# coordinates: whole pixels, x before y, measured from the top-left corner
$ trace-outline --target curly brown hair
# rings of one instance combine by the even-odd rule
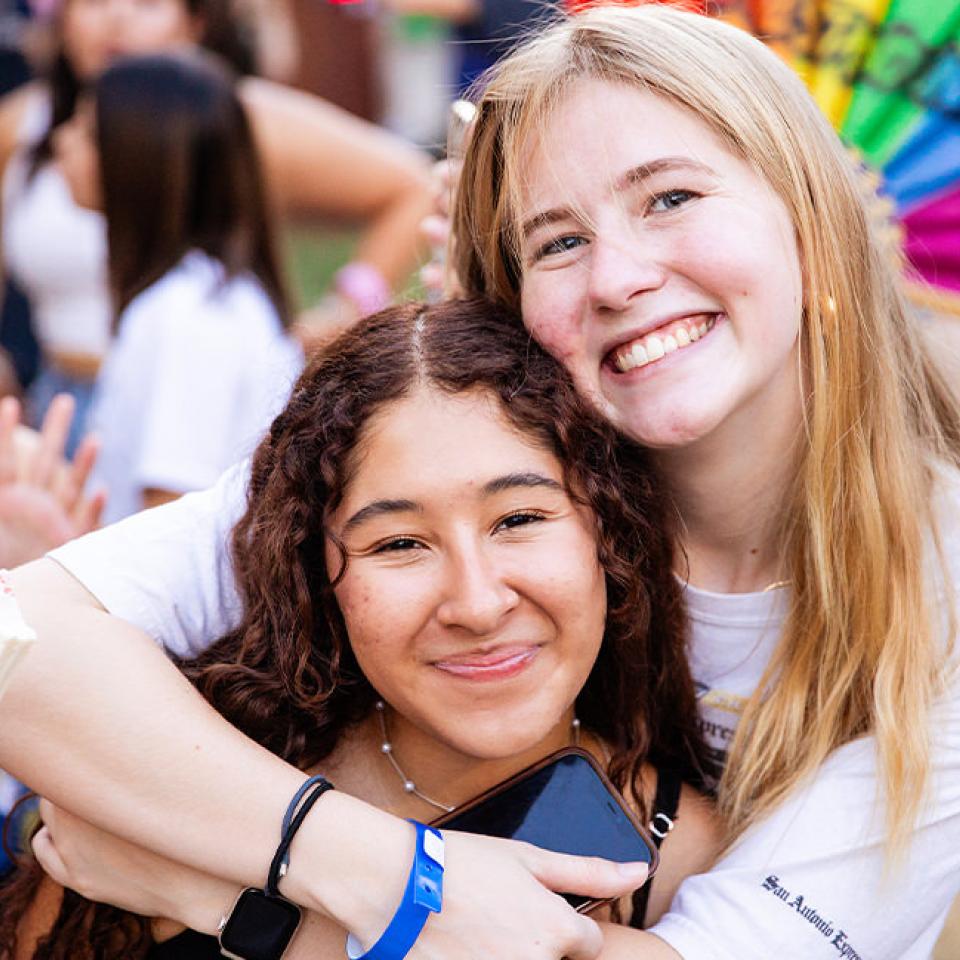
[[[328,570],[325,547],[327,517],[341,502],[355,466],[354,452],[371,417],[423,384],[453,396],[478,390],[495,397],[508,422],[558,458],[568,492],[596,515],[598,556],[605,574],[608,605],[606,626],[599,656],[576,702],[583,725],[605,740],[611,748],[610,776],[621,789],[637,782],[645,760],[698,782],[703,754],[688,663],[679,585],[673,574],[670,511],[644,450],[620,436],[579,397],[566,370],[527,335],[515,313],[479,300],[393,307],[363,321],[310,363],[253,457],[247,509],[233,532],[232,557],[244,614],[238,627],[195,660],[180,663],[184,672],[219,713],[257,742],[302,770],[316,765],[331,753],[345,730],[368,715],[377,697],[355,660],[333,590],[347,560],[343,550],[336,571]],[[51,960],[78,956],[75,942],[59,952],[37,953]],[[0,943],[8,943],[9,923],[0,920]],[[90,906],[93,924],[104,907]],[[121,955],[103,951],[104,960]]]

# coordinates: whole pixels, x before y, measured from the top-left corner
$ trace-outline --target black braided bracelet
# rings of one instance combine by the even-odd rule
[[[328,791],[334,789],[333,785],[323,777],[317,775],[305,784],[306,791],[303,787],[293,799],[284,818],[284,822],[289,824],[274,855],[269,870],[265,892],[273,896],[279,896],[278,884],[285,870],[281,873],[281,869],[289,861],[287,855],[291,844],[298,830],[315,803]],[[296,813],[291,817],[295,809]]]

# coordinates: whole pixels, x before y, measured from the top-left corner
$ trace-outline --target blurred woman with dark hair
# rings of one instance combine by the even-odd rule
[[[106,288],[106,248],[103,221],[93,213],[75,207],[51,158],[54,132],[74,115],[79,94],[119,55],[149,53],[197,43],[226,57],[243,74],[253,63],[226,0],[166,0],[145,4],[132,0],[63,0],[56,23],[60,42],[48,84],[29,86],[0,101],[0,174],[3,178],[3,249],[7,267],[31,299],[37,333],[45,356],[45,367],[34,389],[33,406],[40,412],[58,390],[69,389],[79,400],[71,447],[78,438],[95,375],[109,341],[109,299]],[[429,204],[425,159],[405,143],[317,98],[256,77],[246,76],[238,87],[264,160],[269,198],[282,213],[319,215],[362,222],[366,227],[354,258],[335,278],[338,308],[330,321],[342,323],[386,304],[391,289],[405,280],[417,256],[419,221]]]
[[[593,754],[644,821],[652,816],[658,781],[696,779],[702,758],[685,652],[679,585],[672,572],[670,539],[660,519],[667,514],[644,454],[590,411],[559,364],[528,338],[514,318],[479,301],[393,308],[369,319],[311,364],[254,457],[248,505],[231,538],[242,610],[236,629],[182,669],[212,705],[250,737],[302,770],[322,770],[339,788],[397,815],[425,821],[460,804],[560,748],[576,743]],[[217,942],[71,895],[60,894],[36,866],[26,867],[2,895],[1,956],[32,957],[31,941],[43,936],[45,958],[94,956],[110,959],[219,957]],[[184,912],[177,917],[209,934],[235,895],[235,887],[145,854],[133,877],[107,866],[103,877],[113,888],[95,893],[149,917],[164,916],[166,891]],[[683,787],[677,829],[664,844],[661,869],[647,894],[622,902],[622,918],[639,927],[664,911],[683,875],[707,867],[716,846],[707,806]],[[344,930],[317,916],[293,945],[290,956],[336,956],[342,949]],[[104,837],[97,856],[110,865],[112,838]]]
[[[289,313],[277,265],[255,144],[231,76],[218,60],[195,52],[123,59],[107,70],[55,138],[55,154],[77,205],[103,211],[107,225],[110,288],[113,300],[115,342],[102,369],[92,418],[103,443],[95,477],[109,490],[108,518],[113,520],[212,483],[226,467],[249,453],[281,405],[302,365],[302,351],[287,332]]]

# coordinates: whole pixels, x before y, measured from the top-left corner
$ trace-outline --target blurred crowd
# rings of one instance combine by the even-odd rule
[[[283,401],[308,352],[415,281],[415,270],[431,253],[419,225],[433,202],[428,163],[444,141],[449,105],[501,50],[500,41],[543,8],[526,0],[395,0],[373,11],[370,5],[332,5],[310,0],[19,0],[0,14],[0,168],[2,179],[3,314],[0,323],[0,390],[7,399],[3,421],[7,473],[49,479],[49,468],[28,465],[32,456],[79,458],[70,491],[44,509],[52,514],[27,536],[20,513],[20,536],[39,548],[105,519],[112,520],[211,483],[224,467],[246,453]],[[290,294],[288,226],[303,222],[349,224],[353,256],[337,267],[320,302],[305,304]],[[39,430],[50,414],[40,442],[30,442],[19,421]],[[10,535],[5,565],[25,558]]]

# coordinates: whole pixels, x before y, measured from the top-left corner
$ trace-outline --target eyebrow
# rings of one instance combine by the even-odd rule
[[[619,192],[639,184],[665,171],[676,170],[685,170],[692,173],[705,174],[715,178],[715,172],[705,164],[687,157],[679,156],[667,156],[634,166],[619,177],[615,184],[615,190]],[[570,214],[570,207],[557,207],[536,214],[522,223],[521,235],[524,240],[540,228],[568,218]]]
[[[351,516],[344,525],[344,532],[354,528],[373,518],[396,513],[409,512],[422,512],[422,506],[413,501],[401,499],[382,499],[367,504]]]
[[[507,474],[494,479],[485,484],[480,493],[484,496],[490,496],[510,489],[523,488],[532,488],[541,487],[563,492],[563,488],[561,484],[552,479],[532,471]]]
[[[555,480],[532,471],[509,473],[489,481],[480,490],[481,497],[488,497],[507,490],[519,488],[544,488],[563,492],[563,486]],[[344,532],[353,529],[367,521],[382,516],[406,512],[423,512],[423,506],[415,501],[403,499],[380,499],[367,504],[351,516],[344,525]]]

